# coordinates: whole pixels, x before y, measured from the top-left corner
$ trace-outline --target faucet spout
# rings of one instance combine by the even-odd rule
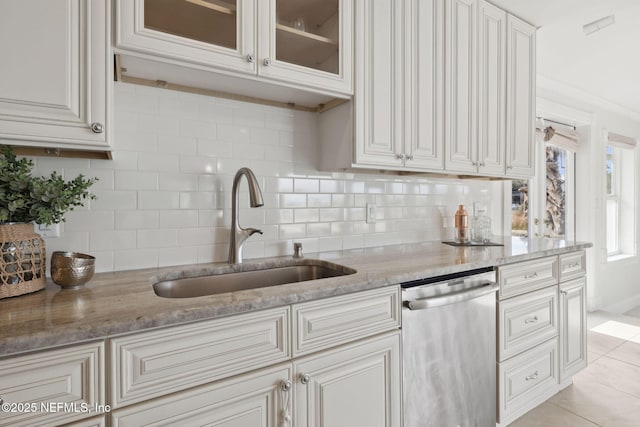
[[[262,194],[257,179],[254,174],[249,168],[243,167],[237,171],[233,181],[232,190],[232,219],[230,233],[230,238],[229,257],[228,262],[231,264],[242,263],[242,245],[247,238],[256,233],[262,234],[261,230],[253,228],[242,228],[239,224],[239,212],[238,203],[239,183],[243,175],[246,177],[249,189],[250,207],[259,207],[264,205]]]

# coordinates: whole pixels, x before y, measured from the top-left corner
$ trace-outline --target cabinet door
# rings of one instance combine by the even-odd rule
[[[111,415],[111,427],[117,427],[149,425],[160,426],[188,426],[214,425],[218,427],[277,427],[288,424],[283,423],[283,415],[291,410],[291,388],[282,387],[291,377],[290,364],[265,369],[224,381],[217,382],[210,385],[156,399],[114,411]]]
[[[353,77],[353,0],[307,0],[302,2],[298,0],[258,0],[258,38],[259,44],[258,65],[259,74],[287,82],[293,82],[322,89],[351,94]]]
[[[506,26],[507,14],[502,10],[482,0],[480,7],[479,85],[479,102],[478,163],[479,173],[496,176],[503,176],[505,172],[505,161],[506,149],[505,145],[506,119]]]
[[[295,397],[295,427],[399,427],[401,423],[400,384],[400,332],[395,332],[383,336],[304,358],[294,363]]]
[[[535,79],[535,27],[509,15],[507,19],[507,168],[507,177],[520,177],[527,178],[534,175],[535,121],[535,100],[536,96]]]
[[[402,143],[404,134],[403,124],[403,39],[400,32],[403,24],[402,16],[403,2],[399,0],[379,0],[375,1],[357,0],[355,34],[356,34],[355,65],[357,78],[354,102],[355,124],[354,128],[355,140],[355,163],[365,165],[378,165],[403,168],[403,150]]]
[[[3,2],[0,8],[0,56],[2,60],[3,75],[0,81],[0,137],[16,141],[15,145],[99,150],[108,147],[109,130],[108,126],[111,61],[108,53],[110,41],[110,2],[98,0],[32,0]]]
[[[443,115],[444,111],[442,86],[444,67],[444,0],[413,0],[407,3],[406,18],[406,39],[411,42],[406,43],[405,63],[413,65],[406,67],[406,92],[405,115],[407,134],[404,148],[407,168],[418,169],[443,170],[444,164]]]
[[[176,1],[172,0],[116,0],[118,21],[115,43],[117,48],[124,48],[162,58],[173,59],[208,66],[214,65],[220,68],[254,74],[256,70],[257,55],[255,41],[255,0],[217,0],[213,1],[197,0]]]
[[[477,103],[477,0],[447,0],[445,8],[446,29],[445,44],[446,71],[445,86],[446,94],[445,131],[446,158],[445,165],[447,171],[467,173],[477,173],[477,139],[476,135]]]
[[[587,352],[586,341],[587,337],[586,320],[586,279],[584,277],[560,284],[560,317],[561,321],[560,328],[560,381],[563,382],[582,369],[587,366]]]

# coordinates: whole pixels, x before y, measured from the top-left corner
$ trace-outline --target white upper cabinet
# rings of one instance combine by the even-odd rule
[[[355,8],[355,94],[352,102],[322,113],[320,120],[322,167],[330,168],[364,168],[409,171],[439,171],[443,170],[442,105],[443,92],[440,83],[444,71],[443,56],[443,0],[381,0],[377,1],[357,0]]]
[[[477,164],[479,173],[498,176],[505,174],[506,140],[506,69],[506,47],[507,33],[506,29],[507,13],[500,9],[484,1],[480,5],[479,67],[478,72],[479,79],[478,140],[478,151]]]
[[[476,128],[477,114],[477,41],[476,33],[477,29],[477,0],[447,0],[445,45],[446,71],[445,84],[446,96],[445,127],[446,171],[466,173],[477,173],[477,132]]]
[[[96,0],[31,0],[27,1],[5,1],[0,6],[0,54],[3,64],[3,77],[0,81],[0,137],[6,144],[57,149],[108,151],[110,135],[110,92],[112,72],[111,56],[109,52],[110,41],[110,1]]]
[[[534,175],[535,121],[535,106],[536,90],[535,81],[536,67],[535,60],[536,54],[535,27],[509,14],[507,18],[507,128],[507,176],[511,178],[527,178]]]
[[[347,97],[352,94],[352,60],[353,6],[350,0],[310,0],[303,2],[292,0],[117,0],[116,52],[122,55],[121,66],[126,69],[122,76],[138,77],[262,98],[288,102],[328,100],[333,97]],[[263,84],[277,82],[289,90]],[[323,96],[305,96],[299,92],[314,92]]]

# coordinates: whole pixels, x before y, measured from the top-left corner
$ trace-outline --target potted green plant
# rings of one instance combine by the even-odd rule
[[[35,232],[33,223],[49,225],[64,221],[64,214],[87,201],[96,197],[89,192],[89,187],[94,184],[97,178],[88,179],[81,175],[69,181],[65,181],[55,170],[50,177],[32,176],[33,162],[27,158],[17,158],[10,146],[3,146],[1,150],[0,165],[0,267],[0,298],[19,295],[45,288],[45,244],[41,237]]]

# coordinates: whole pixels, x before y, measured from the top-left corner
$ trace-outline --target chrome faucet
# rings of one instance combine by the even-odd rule
[[[245,240],[253,234],[258,233],[262,234],[261,230],[253,228],[243,228],[239,225],[238,216],[239,218],[238,197],[239,190],[238,188],[241,177],[246,176],[249,188],[250,206],[255,207],[263,206],[263,200],[260,188],[257,180],[254,174],[249,168],[243,167],[238,170],[233,180],[232,193],[232,219],[230,233],[230,242],[228,262],[231,264],[242,263],[242,246]]]

